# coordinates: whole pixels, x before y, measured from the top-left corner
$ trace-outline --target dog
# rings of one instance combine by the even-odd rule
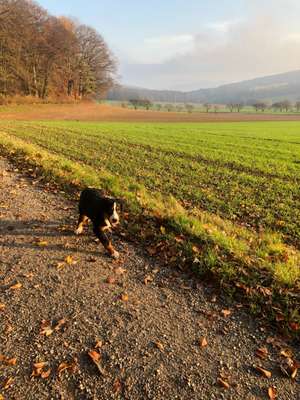
[[[119,224],[119,216],[117,210],[117,203],[116,199],[108,197],[102,195],[101,191],[96,189],[88,188],[82,191],[79,202],[79,217],[77,226],[74,234],[80,235],[83,231],[84,225],[90,220],[93,225],[93,232],[103,245],[112,258],[119,259],[119,252],[116,251],[106,233]]]

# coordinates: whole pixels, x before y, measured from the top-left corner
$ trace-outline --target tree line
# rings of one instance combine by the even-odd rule
[[[88,96],[106,94],[107,90],[112,87],[116,65],[114,58],[102,36],[94,29],[88,26],[79,24],[66,17],[54,17],[36,3],[30,0],[1,0],[0,5],[0,96],[32,96],[43,99],[49,96],[60,97],[72,97],[76,99],[80,99]]]

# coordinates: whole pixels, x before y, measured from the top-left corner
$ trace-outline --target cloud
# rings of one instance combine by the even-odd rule
[[[190,34],[179,34],[177,35],[173,35],[145,38],[142,43],[137,46],[133,47],[129,53],[129,57],[136,62],[142,64],[153,63],[157,64],[162,63],[175,56],[179,56],[188,52],[192,50],[194,45],[194,36]]]
[[[231,21],[219,21],[203,27],[197,34],[188,34],[148,39],[142,44],[146,46],[142,55],[143,62],[129,62],[122,65],[124,81],[131,84],[155,88],[188,90],[217,85],[224,82],[232,82],[255,77],[300,69],[300,27],[298,23],[300,15],[300,2],[292,0],[272,0],[272,4],[267,0],[251,0],[247,18]]]

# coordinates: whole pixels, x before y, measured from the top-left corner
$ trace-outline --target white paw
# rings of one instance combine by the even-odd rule
[[[79,227],[75,230],[75,234],[78,235],[82,234],[83,230],[83,227]]]
[[[112,252],[112,256],[114,259],[118,259],[120,256],[119,252],[115,251],[114,252],[113,254]]]

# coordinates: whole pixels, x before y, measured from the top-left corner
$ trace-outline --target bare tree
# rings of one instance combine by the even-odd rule
[[[212,107],[212,105],[208,103],[206,103],[205,102],[204,107],[207,113],[209,112]]]

